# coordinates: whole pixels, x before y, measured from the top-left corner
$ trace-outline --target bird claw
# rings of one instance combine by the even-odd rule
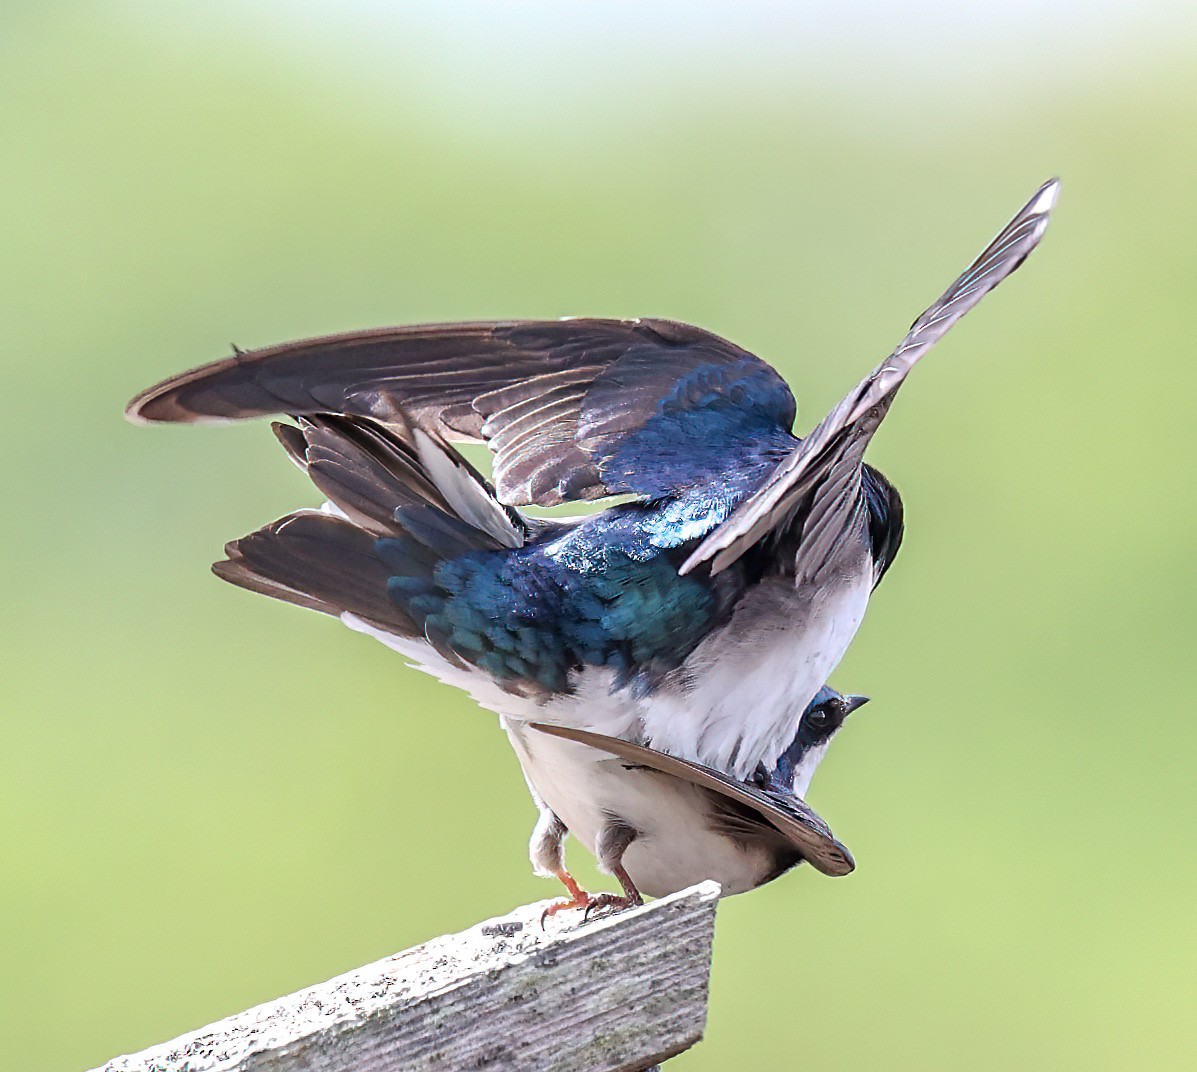
[[[580,889],[572,898],[554,902],[547,906],[542,913],[540,922],[543,931],[547,918],[560,912],[576,908],[584,909],[589,912],[591,905],[599,899]]]
[[[621,895],[609,893],[602,893],[590,897],[583,916],[583,923],[589,922],[593,918],[606,918],[617,914],[628,909],[641,906],[644,902],[639,896]]]

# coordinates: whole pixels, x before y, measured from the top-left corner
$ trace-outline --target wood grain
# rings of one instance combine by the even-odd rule
[[[576,910],[548,918],[542,931],[540,917],[546,902],[525,906],[454,935],[443,936],[315,986],[246,1011],[139,1053],[115,1058],[103,1066],[103,1072],[443,1072],[460,1069],[571,1072],[629,1072],[644,1069],[690,1047],[701,1038],[706,1018],[709,969],[718,885],[707,882],[616,916],[583,924]]]

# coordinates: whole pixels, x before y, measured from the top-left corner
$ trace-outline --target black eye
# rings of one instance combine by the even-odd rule
[[[819,707],[807,713],[806,720],[808,728],[818,733],[821,733],[830,727],[832,719],[828,711],[824,708]]]

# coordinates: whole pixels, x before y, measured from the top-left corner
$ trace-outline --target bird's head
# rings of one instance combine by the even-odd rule
[[[817,767],[822,760],[833,737],[840,729],[848,715],[868,701],[868,697],[857,695],[843,695],[825,684],[807,706],[799,720],[795,737],[778,761],[775,770],[769,773],[768,780],[771,784],[804,798]]]

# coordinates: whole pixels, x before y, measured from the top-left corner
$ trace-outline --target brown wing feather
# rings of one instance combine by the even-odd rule
[[[276,422],[271,427],[293,460],[304,470],[324,495],[359,525],[377,535],[399,535],[404,530],[394,522],[394,512],[398,507],[432,505],[451,513],[451,508],[423,469],[413,442],[376,423],[358,418],[319,416],[299,419],[299,427]]]
[[[1046,182],[937,301],[915,320],[910,330],[888,358],[850,392],[776,470],[759,490],[739,505],[729,518],[697,547],[680,570],[683,574],[708,561],[713,573],[724,569],[774,528],[788,520],[798,506],[833,467],[858,467],[867,445],[888,410],[894,396],[916,362],[969,310],[1024,262],[1044,234],[1058,191],[1058,180]],[[854,509],[855,499],[842,496],[826,498],[825,507],[842,511]],[[843,522],[828,526],[834,534],[843,531]],[[813,552],[817,558],[825,549],[815,547]]]
[[[678,378],[701,366],[726,364],[763,369],[778,397],[793,399],[783,381],[764,362],[722,338],[698,328],[665,320],[584,319],[415,325],[316,338],[248,352],[177,375],[139,394],[127,407],[129,419],[141,422],[185,422],[229,420],[273,414],[343,414],[392,422],[404,411],[419,425],[436,428],[448,438],[490,441],[495,448],[495,484],[503,503],[547,505],[608,495],[596,456],[619,437],[652,418]]]

